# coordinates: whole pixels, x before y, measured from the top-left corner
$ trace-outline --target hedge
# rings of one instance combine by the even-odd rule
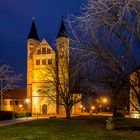
[[[7,120],[12,119],[13,115],[13,112],[11,111],[0,111],[0,120]]]
[[[11,111],[0,111],[0,120],[9,120],[13,118],[13,114],[14,114],[14,118],[17,118],[28,117],[26,116],[30,117],[31,115],[30,111],[29,113],[28,111],[28,115],[27,112],[14,112],[14,113]]]
[[[20,118],[25,117],[29,116],[27,117],[31,116],[31,113],[29,111],[27,115],[27,112],[15,112],[14,115],[15,118]]]

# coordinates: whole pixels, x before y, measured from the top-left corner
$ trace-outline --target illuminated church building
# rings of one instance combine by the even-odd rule
[[[62,113],[59,108],[57,104],[48,97],[46,96],[41,96],[41,95],[38,91],[40,88],[42,84],[42,87],[45,83],[45,76],[50,74],[47,68],[51,65],[55,63],[56,59],[56,53],[59,54],[61,50],[62,51],[61,46],[63,46],[63,49],[68,50],[67,55],[69,51],[69,39],[67,35],[63,20],[62,20],[60,28],[58,34],[56,38],[56,51],[54,51],[52,47],[48,44],[48,43],[44,38],[41,42],[39,39],[36,28],[35,21],[33,20],[30,31],[28,36],[27,45],[27,98],[30,99],[29,106],[29,108],[33,115],[34,114],[57,114],[57,112]]]

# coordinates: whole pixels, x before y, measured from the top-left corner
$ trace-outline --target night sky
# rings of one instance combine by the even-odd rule
[[[68,14],[72,14],[76,15],[80,13],[80,7],[87,1],[85,0],[0,0],[0,59],[1,63],[4,63],[13,66],[16,73],[21,73],[25,76],[23,76],[23,80],[21,85],[24,86],[26,82],[26,46],[28,34],[31,26],[32,21],[32,17],[35,17],[35,20],[40,40],[44,38],[49,42],[51,46],[54,46],[55,40],[56,37],[59,29],[61,20],[61,15],[62,17],[63,15],[66,20]]]

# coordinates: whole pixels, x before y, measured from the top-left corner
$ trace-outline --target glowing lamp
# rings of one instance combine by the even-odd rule
[[[18,106],[21,108],[24,106],[21,104]]]
[[[94,110],[95,108],[95,106],[92,106],[91,109]]]

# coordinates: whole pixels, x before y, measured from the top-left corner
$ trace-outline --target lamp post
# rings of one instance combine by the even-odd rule
[[[105,97],[103,100],[103,103],[106,103],[107,101],[107,99]]]
[[[99,108],[99,112],[102,112],[102,105],[100,103]]]
[[[12,99],[13,111],[13,120],[15,117],[15,101],[16,100]]]
[[[82,114],[83,105],[80,105],[80,111]]]
[[[25,100],[26,104],[27,109],[26,107],[27,113],[26,111],[27,115],[26,113],[26,119],[28,119],[28,105],[30,101],[31,100],[27,99]]]
[[[95,106],[91,106],[91,114],[93,114],[94,109],[95,111]]]
[[[0,78],[0,84],[1,94],[0,92],[1,96],[1,110],[3,110],[3,98],[2,85],[3,79],[4,79],[2,75]]]
[[[105,112],[105,105],[107,102],[107,98],[103,98],[102,103],[103,101],[103,112]]]

